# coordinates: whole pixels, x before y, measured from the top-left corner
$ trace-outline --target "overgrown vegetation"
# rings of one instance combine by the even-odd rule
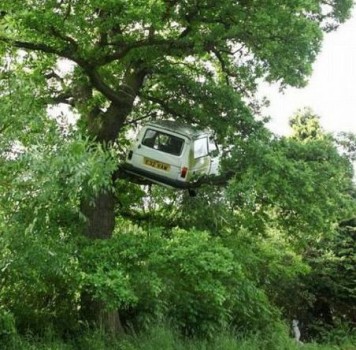
[[[304,85],[320,45],[323,31],[333,30],[349,16],[351,1],[268,1],[249,3],[245,1],[98,1],[94,0],[24,1],[5,0],[0,4],[0,112],[0,342],[2,347],[12,349],[299,349],[291,331],[292,320],[298,320],[305,349],[353,349],[356,308],[355,262],[356,198],[352,162],[355,158],[355,136],[346,133],[338,137],[324,132],[312,110],[301,111],[291,119],[292,135],[286,138],[273,135],[265,127],[266,118],[260,114],[261,103],[252,99],[259,78],[297,86]],[[223,181],[202,185],[197,196],[156,186],[139,186],[120,171],[130,137],[137,126],[147,119],[171,119],[213,129],[224,155],[221,168]]]
[[[245,335],[239,335],[223,332],[208,340],[182,337],[180,333],[166,326],[155,325],[148,331],[138,334],[127,334],[118,338],[108,336],[106,333],[98,329],[95,331],[84,331],[80,336],[73,339],[64,340],[56,337],[51,331],[47,331],[45,335],[40,339],[32,336],[21,337],[13,336],[5,348],[8,350],[38,350],[42,349],[49,350],[108,350],[112,349],[127,350],[154,350],[158,349],[177,350],[256,350],[260,349],[275,350],[294,350],[302,348],[308,350],[353,350],[355,347],[355,338],[345,333],[334,339],[329,339],[329,344],[319,344],[315,343],[299,344],[289,337],[283,328],[275,329],[273,333],[269,333],[267,337],[261,333]]]
[[[355,219],[343,220],[336,226],[338,220],[354,210],[352,177],[347,159],[337,153],[328,135],[322,140],[301,141],[277,140],[272,144],[276,156],[272,163],[270,149],[260,154],[261,162],[252,163],[254,177],[234,179],[226,190],[212,187],[201,188],[197,197],[190,198],[187,194],[157,187],[148,193],[138,186],[120,181],[114,185],[121,203],[113,236],[105,240],[93,240],[78,234],[82,218],[75,205],[89,186],[95,191],[95,184],[91,179],[100,170],[90,164],[112,161],[105,152],[92,151],[93,155],[86,157],[87,140],[70,139],[63,149],[48,150],[48,145],[36,146],[36,152],[27,152],[12,159],[6,159],[2,168],[3,176],[9,183],[1,198],[3,218],[1,229],[1,338],[10,344],[18,338],[17,334],[45,336],[49,328],[57,336],[75,338],[96,321],[97,305],[105,305],[106,311],[119,310],[121,331],[147,334],[156,322],[171,324],[178,333],[187,337],[211,339],[211,343],[192,342],[190,346],[213,348],[215,335],[231,330],[239,334],[260,334],[262,338],[248,337],[239,343],[233,336],[222,339],[232,346],[256,346],[273,335],[289,338],[292,334],[278,326],[284,322],[288,329],[294,317],[300,321],[303,341],[322,340],[343,328],[341,341],[353,328],[355,288],[354,277]],[[304,187],[318,180],[317,186],[310,186],[310,191],[289,187],[302,175]],[[85,172],[72,173],[79,159]],[[181,344],[170,334],[168,338],[154,340]],[[275,167],[281,167],[284,161],[283,182]],[[123,186],[130,186],[131,199],[123,190]],[[269,172],[258,169],[262,164],[274,170]],[[129,338],[127,347],[136,345],[134,338]],[[292,159],[289,153],[296,144]],[[315,141],[319,148],[312,147]]]

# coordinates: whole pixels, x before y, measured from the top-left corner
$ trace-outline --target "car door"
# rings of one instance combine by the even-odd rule
[[[210,164],[210,159],[208,149],[208,136],[204,136],[194,140],[193,145],[193,164],[190,175],[190,179],[196,179],[203,175],[209,174]]]
[[[220,155],[218,147],[213,137],[209,136],[208,150],[210,158],[210,166],[209,170],[208,175],[219,175],[220,171],[219,172],[220,162]]]

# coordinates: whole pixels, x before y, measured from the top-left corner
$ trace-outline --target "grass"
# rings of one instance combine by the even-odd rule
[[[256,334],[248,336],[240,337],[229,334],[219,334],[209,340],[205,339],[193,339],[181,337],[178,333],[164,326],[155,326],[150,331],[137,335],[126,335],[119,338],[113,338],[99,330],[84,333],[79,337],[70,339],[66,341],[57,338],[50,332],[40,339],[37,339],[31,336],[24,337],[14,336],[7,341],[7,345],[0,344],[1,349],[12,350],[124,350],[295,350],[299,349],[308,350],[356,350],[356,337],[344,338],[342,344],[298,344],[292,339],[288,337],[284,331],[280,330],[272,332],[268,337]]]

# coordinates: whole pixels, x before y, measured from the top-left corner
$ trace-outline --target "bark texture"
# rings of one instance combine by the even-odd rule
[[[105,147],[107,147],[116,140],[127,118],[131,114],[135,99],[143,83],[146,72],[142,69],[133,70],[131,67],[127,72],[120,87],[115,91],[105,85],[98,74],[93,70],[86,70],[92,86],[86,87],[86,92],[90,93],[93,87],[104,94],[112,102],[106,112],[94,107],[87,118],[87,126],[90,136]],[[115,193],[104,189],[93,198],[83,198],[81,205],[81,209],[87,220],[84,230],[84,234],[91,239],[107,239],[111,237],[115,227],[115,210],[117,199]],[[113,334],[122,333],[123,329],[118,310],[110,311],[106,310],[104,302],[95,301],[90,295],[86,295],[83,299],[83,315],[85,319],[96,324],[103,326],[108,332]],[[113,179],[118,174],[112,174]]]
[[[91,199],[84,199],[82,205],[82,213],[87,217],[87,222],[85,228],[85,235],[90,238],[95,239],[99,238],[103,239],[111,237],[113,231],[115,226],[115,195],[110,192],[100,192],[95,198]]]

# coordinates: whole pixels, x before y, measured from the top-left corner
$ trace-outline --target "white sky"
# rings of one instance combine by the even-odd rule
[[[265,110],[266,114],[270,115],[272,119],[269,125],[272,131],[280,135],[288,134],[289,130],[288,121],[291,116],[299,109],[305,107],[311,107],[314,112],[321,117],[321,124],[324,129],[329,132],[337,132],[344,131],[356,133],[356,8],[354,8],[352,17],[336,31],[325,35],[322,48],[317,60],[313,66],[314,70],[307,86],[303,89],[289,88],[285,90],[284,94],[280,93],[277,86],[271,85],[265,86],[261,89],[261,93],[267,96],[271,103],[269,108]]]

